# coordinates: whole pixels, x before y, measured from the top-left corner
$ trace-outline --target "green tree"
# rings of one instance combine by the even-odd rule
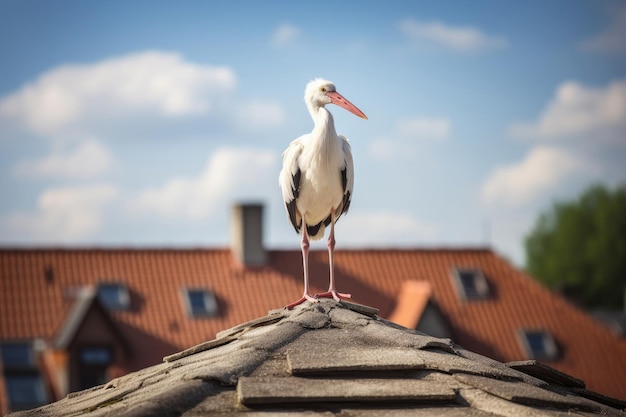
[[[549,212],[541,214],[534,227],[525,239],[526,259],[526,269],[534,277],[552,289],[561,290],[576,295],[577,301],[581,302],[585,307],[613,309],[623,308],[626,285],[626,183],[613,190],[597,185],[590,187],[575,201],[555,204]]]

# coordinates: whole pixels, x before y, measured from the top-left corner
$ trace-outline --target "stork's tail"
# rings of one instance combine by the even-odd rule
[[[307,233],[310,240],[317,240],[321,239],[324,235],[325,230],[326,226],[330,225],[331,221],[331,217],[329,216],[319,223],[315,225],[307,225]]]

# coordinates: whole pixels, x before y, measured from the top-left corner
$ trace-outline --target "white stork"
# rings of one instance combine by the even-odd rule
[[[340,216],[348,211],[353,190],[354,178],[353,158],[348,140],[336,132],[332,115],[325,106],[332,103],[340,106],[358,116],[367,119],[366,115],[336,91],[336,87],[332,82],[319,78],[307,83],[304,99],[315,126],[311,133],[303,135],[293,141],[283,153],[283,167],[279,176],[279,182],[288,217],[296,232],[301,234],[301,245],[303,260],[304,292],[302,297],[286,307],[291,308],[308,300],[316,303],[318,297],[331,297],[338,301],[340,297],[351,298],[350,294],[336,292],[334,277],[333,254],[335,245],[334,230],[335,223]],[[314,296],[310,293],[308,263],[309,241],[321,239],[324,235],[325,227],[330,225],[330,232],[327,243],[329,256],[330,284],[327,292]]]

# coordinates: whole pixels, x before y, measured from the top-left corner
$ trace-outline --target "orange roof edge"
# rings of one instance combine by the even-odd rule
[[[403,283],[399,293],[395,309],[388,318],[391,321],[408,328],[416,329],[422,315],[432,294],[432,288],[430,283],[426,281],[410,280],[403,281]]]

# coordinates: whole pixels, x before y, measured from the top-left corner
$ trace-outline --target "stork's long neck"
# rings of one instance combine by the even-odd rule
[[[333,115],[324,107],[319,107],[315,111],[311,111],[311,114],[315,123],[312,133],[313,140],[312,147],[312,151],[320,158],[320,162],[332,163],[331,159],[333,155],[337,155],[335,148],[340,145],[337,140],[337,134],[335,129]]]

